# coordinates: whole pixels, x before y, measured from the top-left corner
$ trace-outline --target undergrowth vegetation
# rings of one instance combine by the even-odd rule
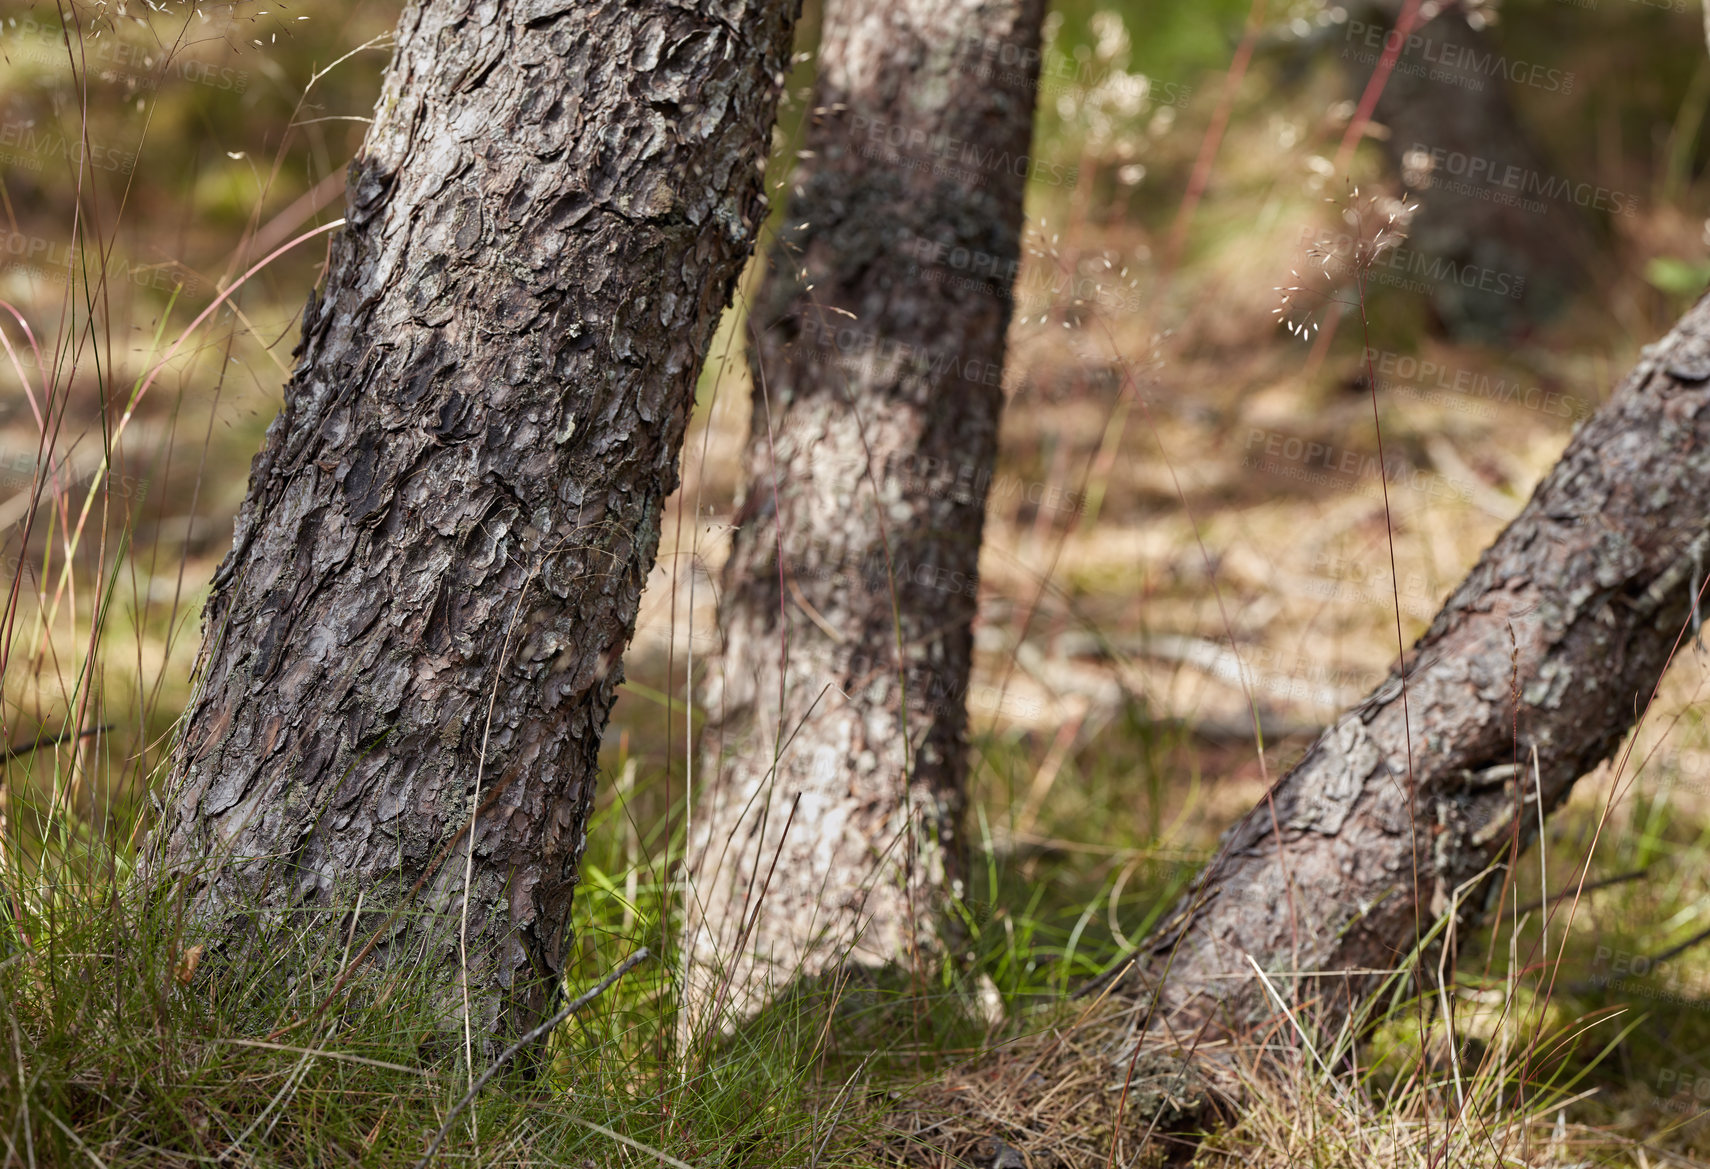
[[[178,892],[139,875],[164,763],[192,687],[199,610],[287,370],[304,293],[315,284],[396,13],[387,3],[266,5],[37,5],[0,10],[4,247],[0,272],[0,526],[5,528],[0,674],[0,1165],[415,1165],[444,1128],[435,1163],[500,1166],[945,1164],[950,1152],[1013,1169],[1004,1149],[1025,1146],[1030,1165],[1119,1166],[1168,1155],[1210,1166],[1702,1165],[1710,1156],[1710,744],[1698,651],[1680,661],[1622,763],[1589,776],[1535,845],[1494,876],[1490,924],[1467,937],[1436,935],[1356,1026],[1320,1036],[1307,1009],[1217,1059],[1217,1112],[1188,1120],[1164,1093],[1141,1094],[1108,1037],[1134,1021],[1086,985],[1130,955],[1215,848],[1217,837],[1393,659],[1398,619],[1411,640],[1624,368],[1704,283],[1690,269],[1708,236],[1697,130],[1710,95],[1694,13],[1509,3],[1511,34],[1558,51],[1587,83],[1535,119],[1565,166],[1647,194],[1641,215],[1604,225],[1606,279],[1538,335],[1495,349],[1442,337],[1419,297],[1390,286],[1366,290],[1372,332],[1298,342],[1271,322],[1278,292],[1350,204],[1328,164],[1350,116],[1336,65],[1305,53],[1332,26],[1326,5],[1292,4],[1231,105],[1214,179],[1182,213],[1247,4],[1062,5],[1051,19],[1053,59],[1085,65],[1042,91],[1039,146],[1078,181],[1030,191],[1029,255],[1015,292],[1003,458],[981,568],[969,876],[944,965],[881,984],[855,976],[783,1001],[731,1036],[681,1036],[675,1011],[681,851],[693,802],[696,654],[716,633],[713,612],[747,414],[740,303],[716,341],[612,727],[576,905],[571,999],[646,946],[647,957],[557,1028],[544,1063],[508,1066],[480,1090],[428,971],[368,962],[357,911],[265,921],[233,947],[187,933]],[[1382,439],[1414,472],[1388,508],[1357,478],[1314,483],[1253,463],[1274,436],[1364,452],[1372,446],[1371,352],[1543,388],[1575,408],[1549,412],[1451,390],[1381,395]],[[774,180],[782,183],[810,72],[792,84]],[[1378,157],[1358,155],[1363,190],[1388,191]],[[1320,314],[1345,313],[1346,285],[1326,288]],[[1609,65],[1621,55],[1658,62],[1643,78]],[[1567,135],[1597,118],[1595,144]]]

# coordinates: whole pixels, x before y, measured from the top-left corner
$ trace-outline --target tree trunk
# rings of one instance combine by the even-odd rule
[[[1472,341],[1494,341],[1526,330],[1563,310],[1575,289],[1584,286],[1594,247],[1587,219],[1575,196],[1586,188],[1559,174],[1539,151],[1517,117],[1508,94],[1510,73],[1565,96],[1575,78],[1542,62],[1513,62],[1485,32],[1472,26],[1460,5],[1451,2],[1411,31],[1382,92],[1373,116],[1388,132],[1382,144],[1391,167],[1420,206],[1405,243],[1381,274],[1406,285],[1424,284],[1434,314],[1450,334]],[[1356,6],[1346,26],[1339,51],[1356,100],[1372,74],[1402,5],[1398,0]],[[1600,205],[1621,214],[1631,196],[1606,192]]]
[[[796,12],[795,0],[694,5],[600,0],[425,0],[406,8],[374,122],[350,175],[349,224],[332,245],[324,294],[305,310],[300,362],[254,464],[231,551],[214,577],[196,692],[172,773],[171,804],[153,839],[155,866],[190,879],[194,921],[230,948],[280,939],[318,911],[362,937],[386,923],[375,961],[445,969],[448,1003],[461,1003],[466,978],[474,1032],[488,1048],[538,1022],[557,994],[601,739],[658,535],[703,354],[766,211],[760,183]]]
[[[1038,65],[1043,0],[827,0],[813,115],[785,233],[777,243],[754,317],[752,425],[745,458],[747,476],[719,616],[725,644],[707,673],[706,700],[712,719],[700,747],[708,775],[691,834],[685,1026],[747,1015],[785,982],[851,961],[866,966],[911,964],[936,946],[938,910],[960,882],[966,712],[981,530],[1000,426],[1002,361],[1019,240]]]
[[[1582,427],[1525,508],[1483,556],[1408,656],[1405,689],[1398,673],[1327,729],[1299,763],[1225,836],[1223,849],[1149,941],[1140,972],[1153,987],[1162,979],[1161,1018],[1238,1030],[1273,1011],[1248,961],[1249,954],[1293,1003],[1315,1000],[1319,1017],[1332,1030],[1377,976],[1357,972],[1398,967],[1432,923],[1457,904],[1465,920],[1476,919],[1490,890],[1461,889],[1494,859],[1534,840],[1540,817],[1563,801],[1576,779],[1609,758],[1647,704],[1694,611],[1710,536],[1710,301],[1705,299],[1644,357],[1611,399]]]

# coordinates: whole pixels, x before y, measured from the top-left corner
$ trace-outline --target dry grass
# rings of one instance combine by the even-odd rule
[[[1096,92],[1052,96],[1040,125],[1043,147],[1080,168],[1077,188],[1037,188],[1011,340],[1003,459],[983,554],[975,702],[975,878],[967,900],[971,957],[920,1000],[890,1002],[859,1027],[805,1003],[686,1067],[669,1048],[674,994],[668,962],[636,973],[566,1034],[554,1105],[501,1083],[478,1119],[516,1141],[456,1146],[477,1163],[644,1163],[645,1156],[586,1127],[591,1122],[698,1164],[993,1163],[999,1138],[1033,1166],[1118,1166],[1188,1150],[1142,1139],[1177,1122],[1154,1076],[1130,1077],[1120,1042],[1133,1007],[1062,1000],[1142,934],[1217,838],[1330,718],[1389,668],[1397,618],[1411,638],[1566,445],[1572,417],[1390,378],[1379,389],[1384,442],[1410,469],[1387,513],[1370,474],[1304,478],[1275,440],[1371,453],[1375,439],[1358,338],[1347,329],[1321,357],[1272,325],[1271,311],[1314,234],[1337,226],[1337,195],[1311,160],[1338,140],[1339,78],[1319,68],[1285,91],[1264,65],[1241,96],[1183,263],[1169,274],[1158,263],[1228,55],[1216,17],[1199,98],[1178,108],[1137,99],[1119,64],[1154,47],[1068,5],[1056,23],[1113,68]],[[1536,913],[1462,941],[1445,990],[1455,1027],[1404,1004],[1327,1074],[1283,1026],[1267,1046],[1221,1053],[1215,1088],[1223,1124],[1194,1155],[1205,1166],[1696,1164],[1710,1155],[1700,1118],[1710,1085],[1710,945],[1634,974],[1634,957],[1666,953],[1710,925],[1710,739],[1696,654],[1671,675],[1625,772],[1589,776],[1545,838],[1553,892],[1569,887],[1605,807],[1613,809],[1590,879],[1643,869],[1648,878],[1592,892],[1556,921],[1544,952]],[[198,611],[282,380],[296,313],[321,257],[304,253],[266,272],[169,364],[116,450],[83,543],[67,542],[88,482],[47,484],[29,540],[4,546],[22,581],[0,726],[15,744],[75,721],[113,731],[9,763],[3,791],[10,896],[75,877],[87,914],[130,853],[142,797],[188,694]],[[256,1013],[296,1010],[312,987],[197,998],[182,982],[172,937],[125,941],[138,918],[62,918],[62,947],[0,969],[9,1019],[0,1133],[89,1160],[41,1116],[51,1114],[107,1164],[191,1163],[224,1153],[258,1118],[259,1163],[307,1164],[335,1148],[366,1164],[408,1164],[460,1090],[462,1068],[413,1042],[414,1017],[352,1019],[302,1053],[241,1047]],[[147,280],[91,293],[34,264],[0,270],[0,295],[69,356],[55,376],[25,368],[79,476],[129,392],[226,272],[236,241],[336,173],[356,138],[370,99],[378,56],[332,74],[303,123],[284,134],[310,71],[390,25],[389,6],[306,4],[300,53],[251,48],[277,29],[248,25],[194,50],[217,67],[247,70],[261,101],[181,85],[152,94],[130,69],[97,83],[91,134],[138,152],[138,176],[92,175],[80,213],[117,264],[201,277],[179,300]],[[576,908],[578,984],[591,983],[639,943],[658,947],[674,928],[668,873],[680,847],[692,669],[718,641],[714,611],[749,407],[738,312],[716,340],[607,747],[610,770]],[[1552,329],[1494,352],[1435,336],[1406,292],[1377,289],[1378,345],[1396,356],[1596,403],[1680,305],[1643,282],[1647,262],[1700,248],[1703,200],[1690,175],[1606,240],[1611,278]],[[68,240],[69,175],[8,173],[0,206],[9,232]],[[12,55],[1,73],[25,117],[78,137],[72,92],[38,55]],[[20,393],[0,399],[0,461],[31,469],[0,494],[8,526],[29,503],[42,432]],[[1607,163],[1616,185],[1649,189],[1637,147]],[[1634,117],[1671,121],[1679,102],[1633,98]],[[1518,900],[1541,895],[1534,855],[1518,869]],[[1192,21],[1200,5],[1160,5],[1147,19]],[[1361,157],[1358,178],[1380,190],[1376,157]],[[1552,1058],[1517,1071],[1526,1050]]]
[[[880,1108],[884,1152],[903,1164],[939,1166],[992,1163],[1008,1148],[1034,1169],[1087,1169],[1104,1165],[1156,1164],[1191,1153],[1198,1140],[1187,1134],[1217,1118],[1216,1091],[1203,1077],[1217,1067],[1188,1064],[1177,1054],[1148,1049],[1135,1058],[1119,1037],[1129,1033],[1133,1008],[1097,1006],[1090,1010],[1053,1008],[1054,1024],[999,1045],[967,1069],[955,1069],[893,1099]]]

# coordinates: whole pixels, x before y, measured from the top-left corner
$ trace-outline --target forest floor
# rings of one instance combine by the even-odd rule
[[[1363,289],[1370,330],[1362,331],[1358,287],[1328,287],[1317,320],[1342,319],[1331,344],[1279,330],[1272,310],[1355,199],[1276,190],[1238,234],[1194,257],[1167,287],[1127,273],[1145,267],[1157,238],[1107,222],[1034,229],[1011,332],[1003,451],[987,516],[973,686],[976,887],[970,896],[987,918],[981,963],[1002,996],[1009,1028],[1060,1020],[1060,998],[1133,946],[1216,844],[1218,834],[1299,757],[1326,722],[1373,690],[1552,465],[1572,432],[1686,303],[1645,283],[1630,259],[1595,309],[1575,309],[1533,337],[1499,346],[1463,344],[1421,326],[1417,298],[1374,283]],[[1695,648],[1675,666],[1628,752],[1582,780],[1537,847],[1519,856],[1507,905],[1529,910],[1465,940],[1444,984],[1452,1025],[1434,1007],[1422,1064],[1450,1077],[1455,1045],[1467,1077],[1496,1078],[1497,1050],[1524,1052],[1537,1085],[1551,1084],[1542,1140],[1488,1141],[1499,1163],[1668,1163],[1670,1156],[1710,1159],[1710,940],[1710,731],[1703,719],[1707,659]],[[747,383],[735,354],[723,368],[716,348],[678,499],[647,596],[615,724],[628,736],[615,754],[679,793],[687,770],[680,719],[669,736],[655,695],[682,692],[688,662],[717,645],[716,592],[748,418]],[[1513,1100],[1463,1112],[1452,1092],[1404,1091],[1422,1050],[1419,1019],[1404,1008],[1377,1030],[1360,1076],[1377,1139],[1330,1151],[1340,1105],[1305,1121],[1333,1093],[1313,1074],[1283,1088],[1217,1155],[1267,1164],[1370,1164],[1379,1147],[1433,1160],[1432,1126],[1487,1138],[1526,1111]],[[1698,224],[1659,213],[1610,246],[1628,257],[1691,249]],[[1281,167],[1250,134],[1235,152],[1260,175]],[[1556,899],[1539,912],[1544,880]]]
[[[1276,209],[1269,232],[1241,238],[1238,257],[1204,256],[1185,292],[1138,321],[1059,301],[1019,309],[1012,337],[1004,448],[987,519],[971,715],[975,727],[976,903],[985,914],[981,965],[1003,997],[1007,1027],[1061,1026],[1060,998],[1134,945],[1235,818],[1253,804],[1334,716],[1374,688],[1554,462],[1577,420],[1597,407],[1679,303],[1630,282],[1632,332],[1571,318],[1529,342],[1496,349],[1437,339],[1366,343],[1355,312],[1323,353],[1277,328],[1270,313],[1327,213],[1303,198]],[[1582,780],[1537,847],[1519,856],[1508,906],[1529,910],[1461,942],[1459,970],[1447,974],[1454,1043],[1434,1006],[1421,1061],[1420,1020],[1404,1006],[1376,1032],[1358,1083],[1371,1130],[1337,1148],[1349,1117],[1307,1060],[1298,1082],[1276,1086],[1205,1164],[1374,1164],[1408,1152],[1422,1163],[1485,1163],[1447,1138],[1457,1132],[1508,1164],[1669,1163],[1670,1156],[1710,1158],[1710,1135],[1700,1123],[1710,1091],[1710,733],[1702,720],[1706,659],[1695,649],[1674,668],[1627,756]],[[747,382],[732,370],[738,392],[712,391],[685,456],[686,479],[648,596],[615,725],[626,735],[612,765],[637,757],[641,773],[681,790],[687,768],[680,719],[670,737],[653,693],[680,693],[687,663],[716,645],[716,587],[747,419]],[[1082,237],[1040,242],[1019,287],[1048,287],[1055,271],[1116,271],[1146,245],[1104,225]],[[1496,1096],[1463,1113],[1446,1087],[1455,1045],[1469,1080],[1498,1081],[1496,1052],[1523,1052],[1546,1111]],[[1376,333],[1396,332],[1382,288],[1366,290]],[[1443,1074],[1435,1089],[1408,1091],[1408,1068]],[[1537,904],[1544,879],[1554,895],[1547,935]],[[1375,468],[1380,432],[1389,481]]]
[[[1291,337],[1272,313],[1356,198],[1303,163],[1296,136],[1334,136],[1315,120],[1339,95],[1322,75],[1279,108],[1268,96],[1242,99],[1186,254],[1166,264],[1168,232],[1209,112],[1199,103],[1184,135],[1151,116],[1150,177],[1128,189],[1112,142],[1062,144],[1096,182],[1036,192],[1005,377],[1009,400],[982,553],[976,663],[966,962],[900,991],[852,990],[837,1013],[801,1003],[680,1060],[672,1050],[670,961],[642,964],[564,1030],[546,1082],[495,1087],[450,1140],[447,1164],[859,1164],[936,1155],[900,1137],[925,1105],[963,1101],[957,1146],[1004,1163],[996,1139],[1085,1166],[1126,1163],[1138,1106],[1089,1034],[1104,1008],[1068,996],[1133,947],[1240,815],[1338,713],[1373,689],[1549,468],[1573,430],[1687,303],[1645,278],[1655,259],[1702,253],[1704,223],[1660,176],[1643,215],[1610,227],[1598,287],[1534,335],[1493,347],[1457,342],[1435,327],[1415,289],[1367,287],[1368,330],[1345,283],[1308,308],[1335,337]],[[121,441],[112,508],[69,556],[118,568],[106,581],[74,573],[19,619],[4,694],[13,743],[57,722],[80,690],[93,598],[111,585],[112,606],[88,681],[108,735],[9,763],[2,807],[21,849],[12,879],[47,857],[64,884],[50,963],[2,958],[0,1156],[19,1164],[146,1164],[251,1163],[410,1165],[467,1086],[467,1067],[413,1035],[411,1010],[331,1012],[325,1031],[256,1039],[300,1022],[324,986],[286,993],[258,977],[203,994],[192,958],[154,918],[105,911],[109,860],[132,855],[134,819],[190,690],[198,614],[289,362],[296,313],[324,250],[318,239],[258,279],[246,313],[197,335]],[[1347,1063],[1328,1068],[1285,1025],[1266,1039],[1279,1077],[1232,1058],[1243,1100],[1196,1155],[1202,1165],[1710,1165],[1710,729],[1702,715],[1706,658],[1695,648],[1675,666],[1622,763],[1588,775],[1513,871],[1512,916],[1465,939],[1427,995],[1387,1004]],[[668,884],[693,771],[693,678],[717,641],[716,598],[750,409],[737,312],[715,342],[606,744],[607,775],[577,897],[575,986],[589,986],[642,944],[668,955],[678,893]],[[230,143],[187,187],[181,242],[212,286],[253,203],[276,210],[336,170],[351,141],[315,138],[311,164],[273,190],[223,92],[176,95],[153,114],[156,139]],[[72,380],[61,444],[72,480],[29,562],[56,566],[91,473],[103,404],[158,360],[188,316],[161,294],[148,230],[130,229],[115,255],[141,274],[115,296],[100,374]],[[17,522],[36,460],[38,430],[25,394],[0,396],[0,527]],[[68,306],[45,254],[0,268],[0,294],[39,324]],[[53,186],[7,177],[8,237],[41,238],[64,216]],[[323,43],[322,61],[391,23],[386,5],[365,5]],[[271,80],[269,59],[212,57],[280,90],[284,121],[302,79]],[[372,78],[322,97],[335,110],[367,109]]]

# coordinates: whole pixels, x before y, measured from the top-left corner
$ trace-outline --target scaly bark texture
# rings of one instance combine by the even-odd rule
[[[1450,1],[1411,30],[1373,115],[1388,132],[1381,142],[1392,168],[1420,207],[1403,246],[1377,276],[1426,286],[1433,311],[1447,332],[1466,339],[1491,341],[1524,331],[1562,310],[1572,289],[1583,285],[1594,248],[1588,218],[1593,213],[1632,214],[1633,197],[1561,174],[1540,151],[1519,120],[1509,96],[1510,84],[1529,84],[1543,97],[1571,93],[1576,78],[1549,63],[1512,57],[1486,31],[1472,27],[1462,6]],[[1340,53],[1356,99],[1366,86],[1402,6],[1401,0],[1384,0],[1355,8]]]
[[[198,686],[172,776],[171,804],[154,837],[156,865],[191,880],[195,920],[232,947],[300,927],[304,911],[364,908],[354,936],[367,936],[396,908],[376,960],[444,967],[449,1001],[460,1001],[460,934],[465,934],[473,1030],[488,1046],[537,1022],[557,994],[601,738],[658,534],[703,354],[766,212],[761,180],[796,12],[796,1],[425,0],[405,10],[373,126],[350,174],[348,226],[333,243],[324,294],[306,308],[299,364],[251,471],[250,488],[208,606]],[[473,812],[472,880],[464,875]]]
[[[1408,655],[1405,696],[1398,673],[1332,725],[1266,798],[1229,831],[1220,855],[1151,938],[1140,974],[1154,986],[1163,979],[1161,1016],[1189,1028],[1202,1022],[1236,1030],[1274,1010],[1247,960],[1253,956],[1285,997],[1314,1007],[1331,1029],[1377,976],[1355,972],[1399,967],[1427,928],[1455,905],[1455,892],[1513,846],[1534,839],[1539,818],[1565,799],[1575,780],[1609,758],[1647,704],[1693,608],[1710,547],[1710,300],[1701,300],[1660,343],[1652,346],[1606,405],[1581,428],[1527,505],[1487,551]],[[1458,904],[1464,920],[1476,919],[1490,889],[1464,889]]]
[[[744,488],[719,616],[724,648],[707,672],[706,777],[690,839],[685,1022],[689,1028],[748,1015],[786,982],[850,961],[866,966],[909,965],[936,946],[938,911],[959,882],[966,714],[980,539],[1002,408],[1001,367],[1015,273],[1037,76],[1041,0],[827,0],[813,113],[788,219],[752,319],[753,410]]]

